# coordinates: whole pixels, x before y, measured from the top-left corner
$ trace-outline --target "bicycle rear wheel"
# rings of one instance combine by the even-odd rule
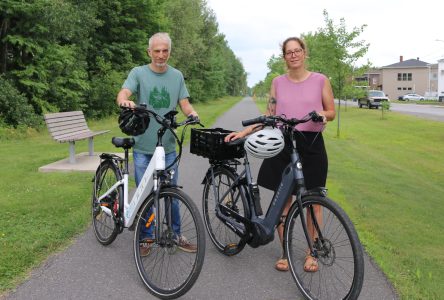
[[[309,235],[316,240],[313,246],[317,254],[318,268],[317,272],[306,272],[304,268],[308,247],[301,223],[301,215],[297,203],[293,204],[286,221],[284,234],[286,251],[288,256],[290,270],[295,281],[303,296],[309,299],[357,299],[360,293],[363,284],[364,268],[363,251],[357,234],[351,221],[342,209],[330,199],[319,196],[306,196],[302,201],[309,231]],[[307,216],[311,207],[318,211],[314,218]],[[320,230],[320,234],[315,232],[315,218]]]
[[[117,181],[121,180],[121,175],[116,165],[110,160],[103,160],[97,169],[93,183],[92,206],[92,220],[95,236],[100,243],[104,245],[109,245],[114,241],[119,232],[118,219],[120,214],[119,209],[123,196],[123,188],[120,186],[99,202],[98,199],[112,187]]]
[[[242,251],[246,244],[246,240],[241,238],[223,223],[216,215],[216,206],[219,202],[235,211],[246,218],[250,217],[248,205],[244,195],[238,187],[234,187],[223,199],[219,199],[229,190],[231,185],[236,179],[236,174],[225,168],[216,168],[214,171],[214,180],[209,176],[206,180],[203,192],[203,214],[205,226],[210,237],[217,250],[225,255],[230,256],[237,254]]]
[[[138,272],[144,284],[150,293],[161,299],[173,299],[185,294],[194,284],[198,277],[203,264],[205,251],[205,235],[202,220],[196,206],[184,192],[175,188],[165,188],[160,191],[159,202],[160,219],[155,215],[154,198],[153,193],[149,196],[139,212],[134,235],[134,255]],[[174,219],[173,200],[177,206],[180,217],[180,232],[178,232],[177,223]],[[145,242],[149,239],[149,250],[142,254],[141,247]],[[160,226],[160,236],[156,239],[154,235],[156,226]],[[148,229],[153,228],[147,231],[143,228]]]

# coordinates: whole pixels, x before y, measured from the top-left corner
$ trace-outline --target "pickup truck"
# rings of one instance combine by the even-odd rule
[[[366,97],[358,99],[358,102],[359,108],[363,108],[361,107],[366,106],[370,109],[374,107],[378,109],[381,105],[382,100],[383,101],[389,101],[388,97],[387,97],[383,91],[377,90],[369,90]]]

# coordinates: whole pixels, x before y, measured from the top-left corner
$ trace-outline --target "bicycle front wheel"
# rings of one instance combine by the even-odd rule
[[[220,220],[216,214],[216,205],[221,204],[226,206],[237,213],[246,218],[250,217],[248,205],[244,195],[239,186],[231,187],[237,176],[236,174],[225,168],[216,168],[214,171],[214,181],[211,177],[207,178],[203,191],[203,215],[206,228],[211,240],[216,247],[218,251],[228,256],[238,254],[245,247],[246,241],[237,235]]]
[[[185,294],[194,284],[197,279],[203,265],[205,250],[205,235],[202,220],[194,203],[183,191],[175,188],[165,188],[159,192],[159,208],[155,207],[154,194],[149,196],[139,212],[134,235],[134,253],[136,266],[141,279],[150,293],[161,299],[173,299]],[[160,213],[161,219],[156,215],[156,211]],[[159,237],[154,235],[159,231]]]
[[[110,160],[103,160],[97,169],[93,183],[92,206],[92,220],[95,236],[100,243],[104,245],[109,245],[114,241],[119,232],[118,219],[120,215],[119,209],[123,199],[123,190],[122,185],[118,187],[107,196],[100,201],[98,199],[110,189],[117,181],[121,180],[121,175],[116,165]]]
[[[302,202],[309,235],[313,242],[313,247],[316,253],[317,267],[308,265],[304,266],[307,259],[313,260],[309,253],[309,247],[302,227],[300,211],[296,202],[291,208],[286,221],[284,230],[286,252],[288,256],[290,270],[295,281],[303,296],[309,299],[357,299],[362,288],[364,273],[363,251],[357,234],[351,221],[342,209],[329,198],[318,196],[308,196],[303,198]]]

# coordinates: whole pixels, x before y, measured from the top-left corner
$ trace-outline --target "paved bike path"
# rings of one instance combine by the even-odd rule
[[[51,257],[41,266],[32,272],[29,279],[3,299],[7,300],[18,299],[43,299],[48,300],[71,299],[95,299],[99,300],[128,299],[156,299],[144,287],[137,273],[133,257],[132,246],[133,233],[126,230],[110,245],[105,247],[97,242],[91,227],[80,236],[66,250]],[[271,244],[254,249],[248,246],[236,256],[227,257],[219,253],[212,244],[208,236],[205,260],[200,276],[191,290],[180,299],[264,299],[271,300],[302,299],[290,273],[275,271],[274,264],[281,253],[278,236]],[[184,151],[180,167],[179,182],[201,210],[202,179],[208,166],[207,159],[190,154],[188,146]],[[383,274],[366,254],[365,261],[365,276],[363,289],[359,299],[398,299],[392,287]],[[256,117],[260,114],[251,98],[246,98],[217,120],[213,127],[220,127],[233,130],[241,129],[240,120]],[[272,194],[266,190],[261,190],[262,207],[266,209]],[[256,175],[260,161],[251,159],[253,174]]]

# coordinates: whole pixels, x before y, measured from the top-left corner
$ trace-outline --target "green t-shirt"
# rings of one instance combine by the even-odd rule
[[[157,73],[152,71],[148,65],[134,67],[130,72],[122,87],[130,90],[137,97],[136,104],[146,104],[148,109],[152,110],[162,116],[170,111],[175,110],[178,104],[179,100],[190,97],[189,96],[182,73],[178,70],[168,65],[167,71],[163,73]],[[148,154],[153,154],[157,143],[157,131],[161,126],[153,119],[151,119],[149,126],[144,134],[134,137],[136,142],[134,149],[137,152]],[[165,153],[169,153],[175,150],[175,140],[173,135],[168,129],[163,136],[162,142],[165,149]]]

